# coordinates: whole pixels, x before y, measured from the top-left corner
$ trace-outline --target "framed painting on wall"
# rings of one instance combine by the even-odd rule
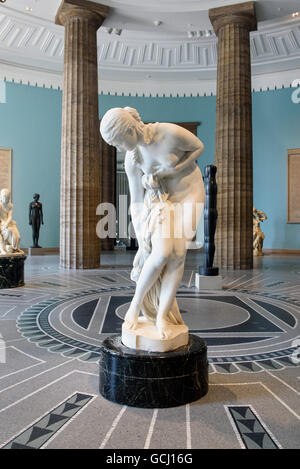
[[[2,188],[8,188],[11,192],[11,176],[12,154],[12,150],[10,149],[0,148],[0,190],[4,189]]]
[[[298,149],[292,149],[288,150],[287,155],[288,179],[288,191],[287,198],[288,196],[287,205],[287,223],[300,223],[300,165],[300,148]]]

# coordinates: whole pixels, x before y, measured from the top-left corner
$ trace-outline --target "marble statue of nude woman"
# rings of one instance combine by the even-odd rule
[[[132,330],[137,328],[140,313],[155,324],[161,340],[169,338],[175,325],[184,325],[175,296],[182,278],[188,243],[194,238],[204,204],[204,187],[201,172],[196,162],[204,148],[203,143],[193,134],[180,126],[170,123],[144,124],[135,108],[111,108],[102,118],[100,131],[104,140],[122,151],[126,151],[125,168],[129,183],[131,202],[131,216],[138,242],[139,248],[134,261],[131,277],[136,283],[135,293],[125,317],[125,323]]]

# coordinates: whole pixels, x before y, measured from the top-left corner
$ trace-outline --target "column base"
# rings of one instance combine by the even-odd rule
[[[195,286],[200,290],[222,290],[222,277],[221,275],[213,276],[206,276],[196,273],[195,276]]]
[[[24,286],[24,261],[26,260],[26,256],[23,254],[11,254],[13,255],[0,256],[0,289],[14,288]]]
[[[112,336],[105,339],[102,346],[100,361],[100,394],[108,400],[119,404],[142,408],[165,408],[183,405],[198,400],[208,392],[208,372],[207,347],[205,341],[197,336],[189,334],[189,344],[172,351],[162,353],[156,352],[149,352],[130,349],[122,344],[120,336]]]

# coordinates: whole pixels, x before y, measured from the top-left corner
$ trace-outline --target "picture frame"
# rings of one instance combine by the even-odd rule
[[[2,188],[7,188],[11,193],[12,185],[12,178],[11,174],[12,168],[12,149],[2,148],[0,148],[0,190],[4,189]]]
[[[300,183],[299,185],[300,177],[300,148],[296,149],[291,149],[287,150],[287,174],[288,178],[287,189],[287,223],[300,223]]]

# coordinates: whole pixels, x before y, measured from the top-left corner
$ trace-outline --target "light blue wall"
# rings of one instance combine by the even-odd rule
[[[10,83],[6,83],[6,103],[0,104],[0,147],[13,149],[12,158],[12,198],[14,206],[13,218],[17,222],[21,237],[21,247],[27,247],[32,245],[32,232],[28,222],[28,208],[34,193],[39,193],[41,196],[40,200],[43,204],[45,225],[41,226],[39,244],[44,247],[55,247],[59,245],[59,206],[60,142],[61,120],[61,91]]]
[[[11,83],[6,83],[6,103],[0,103],[0,147],[13,148],[13,186],[14,218],[17,222],[22,236],[22,246],[26,247],[31,245],[31,230],[28,224],[28,206],[34,192],[40,193],[44,208],[45,225],[41,229],[40,244],[46,247],[55,247],[59,245],[59,188],[61,113],[61,91]],[[264,247],[278,249],[300,249],[300,224],[290,225],[286,223],[286,190],[287,186],[286,161],[286,149],[300,147],[300,104],[294,104],[291,99],[292,89],[253,93],[254,183],[254,204],[258,209],[262,209],[268,214],[268,219],[262,226],[266,236]],[[198,162],[202,170],[206,164],[214,163],[215,97],[183,98],[148,98],[107,96],[99,95],[100,117],[111,107],[131,106],[138,109],[144,121],[199,121],[198,135],[205,145],[205,151]]]
[[[300,224],[287,224],[287,149],[300,148],[300,104],[294,104],[291,98],[295,89],[283,89],[271,91],[253,93],[253,142],[254,204],[257,209],[263,209],[269,218],[261,226],[265,236],[264,247],[276,249],[300,249]]]

